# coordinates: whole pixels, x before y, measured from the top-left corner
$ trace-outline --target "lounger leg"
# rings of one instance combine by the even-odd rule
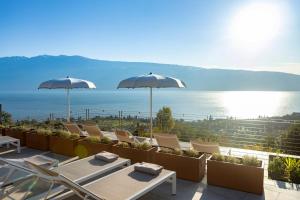
[[[171,178],[172,188],[172,195],[176,195],[176,174],[175,174],[174,175],[173,174]]]
[[[20,140],[18,140],[17,143],[17,152],[20,153],[21,152],[20,147]]]

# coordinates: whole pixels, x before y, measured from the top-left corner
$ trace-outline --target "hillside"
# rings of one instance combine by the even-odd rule
[[[69,76],[91,80],[96,83],[98,89],[115,89],[119,81],[130,76],[145,74],[151,72],[159,74],[177,77],[185,81],[189,89],[194,90],[211,90],[215,91],[242,90],[249,90],[296,91],[300,90],[300,75],[275,72],[259,72],[239,70],[209,69],[198,67],[175,65],[153,63],[133,62],[110,61],[98,60],[77,56],[37,56],[32,58],[22,57],[6,57],[0,58],[0,90],[4,91],[11,90],[31,90],[36,89],[40,82],[50,79]]]

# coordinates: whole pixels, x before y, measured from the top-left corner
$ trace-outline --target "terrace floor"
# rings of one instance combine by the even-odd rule
[[[229,189],[207,185],[206,175],[200,183],[198,183],[177,179],[177,196],[171,196],[171,188],[170,184],[166,183],[158,187],[139,199],[151,200],[152,199],[179,199],[185,200],[189,199],[198,200],[223,200],[227,199],[236,200],[240,199],[245,200],[300,200],[300,185],[291,184],[279,181],[275,181],[268,179],[267,174],[267,165],[265,165],[264,195],[260,196],[252,194]],[[59,160],[61,165],[62,163],[72,161],[72,158],[67,157],[55,154],[48,152],[44,152],[24,147],[21,153],[17,154],[14,150],[8,150],[4,148],[0,148],[0,158],[20,159],[31,156],[36,155],[45,155]],[[265,161],[266,164],[268,163],[268,152],[261,152],[234,148],[230,148],[232,155],[241,156],[247,154],[255,155],[259,158]],[[229,148],[221,148],[221,152],[228,152]],[[68,199],[71,200],[80,199],[74,196]],[[186,143],[182,143],[183,146],[187,145]]]

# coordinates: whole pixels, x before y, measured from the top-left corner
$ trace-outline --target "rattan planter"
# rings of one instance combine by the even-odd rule
[[[151,149],[147,150],[141,150],[133,148],[127,148],[120,146],[117,145],[117,144],[112,146],[112,152],[120,156],[121,157],[126,158],[131,160],[131,163],[144,162],[152,162],[152,158],[155,151],[156,151],[156,147],[152,147]]]
[[[42,134],[38,134],[34,132],[30,132],[26,134],[26,146],[30,148],[36,149],[44,151],[48,151],[49,149],[49,135]]]
[[[51,152],[67,156],[75,156],[75,150],[77,143],[78,139],[67,139],[62,137],[54,136],[49,136],[49,148]]]
[[[153,162],[164,167],[164,168],[169,170],[176,171],[176,173],[177,177],[183,179],[197,182],[201,181],[204,176],[205,172],[206,157],[205,154],[201,154],[198,158],[179,155],[178,155],[167,153],[157,151],[156,153],[155,151],[153,158]]]
[[[248,166],[240,164],[236,164],[220,161],[211,160],[211,156],[207,161],[207,183],[211,185],[219,186],[238,190],[262,195],[263,191],[264,173],[263,162],[261,161],[261,167]]]

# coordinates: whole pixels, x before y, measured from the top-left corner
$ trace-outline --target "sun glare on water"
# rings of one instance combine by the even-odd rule
[[[241,118],[255,118],[259,116],[272,116],[276,115],[281,104],[288,98],[285,93],[279,92],[274,92],[252,91],[246,91],[242,92],[241,91],[237,92],[224,92],[222,95],[222,99],[223,105],[228,116],[231,116]]]
[[[282,30],[283,20],[284,16],[283,9],[280,4],[270,3],[258,3],[260,2],[247,5],[239,9],[239,10],[234,16],[231,22],[229,30],[230,31],[230,35],[236,46],[242,47],[250,49],[252,48],[256,49],[264,46],[276,37]]]

